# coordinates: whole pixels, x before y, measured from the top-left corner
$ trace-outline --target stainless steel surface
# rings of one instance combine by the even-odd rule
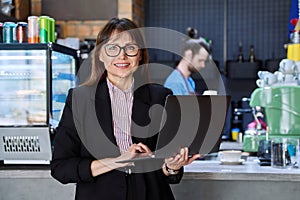
[[[49,133],[49,127],[20,127],[10,128],[0,127],[0,160],[4,160],[5,165],[11,161],[12,161],[16,164],[20,163],[24,164],[27,160],[31,164],[41,164],[49,162],[51,159],[51,145]]]

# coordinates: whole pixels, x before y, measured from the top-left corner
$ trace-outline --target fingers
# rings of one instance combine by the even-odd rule
[[[178,170],[185,165],[187,165],[189,161],[188,153],[188,149],[186,146],[185,148],[181,148],[179,153],[173,157],[172,157],[165,159],[165,162],[169,168],[176,170]]]
[[[139,143],[136,145],[139,152],[146,153],[151,153],[151,150],[147,147],[149,146],[147,146],[142,143]]]
[[[177,170],[184,166],[189,164],[200,157],[200,154],[195,154],[191,157],[189,157],[188,149],[186,146],[185,148],[181,148],[179,153],[177,154],[173,157],[167,158],[166,157],[165,162],[169,168],[171,168]]]
[[[130,152],[137,153],[145,153],[151,155],[152,155],[152,153],[150,149],[145,145],[143,143],[139,143],[137,144],[133,144],[129,147],[128,151]]]
[[[199,158],[200,158],[200,154],[196,154],[194,155],[188,159],[187,165],[188,164],[189,164],[193,162],[195,160]]]

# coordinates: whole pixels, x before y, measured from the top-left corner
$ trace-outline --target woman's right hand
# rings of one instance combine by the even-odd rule
[[[133,164],[132,162],[122,163],[118,163],[118,161],[120,161],[135,158],[137,155],[142,156],[151,156],[152,154],[151,150],[145,145],[143,143],[140,143],[136,144],[132,144],[125,153],[123,153],[119,156],[115,158],[106,158],[92,161],[91,166],[91,171],[93,176],[97,176],[115,169],[128,166]]]
[[[143,143],[139,143],[137,144],[133,144],[129,147],[127,151],[123,153],[118,157],[115,159],[117,159],[116,162],[124,160],[126,160],[134,158],[138,156],[151,156],[152,154],[151,150],[145,145]],[[126,163],[121,163],[123,164],[122,167],[130,165],[132,165],[132,163],[130,162]]]

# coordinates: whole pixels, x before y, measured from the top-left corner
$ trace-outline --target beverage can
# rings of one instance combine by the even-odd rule
[[[49,24],[48,22],[49,27],[48,36],[48,40],[51,42],[55,42],[55,20],[54,18],[49,18]]]
[[[19,22],[17,23],[16,38],[18,43],[26,43],[27,41],[27,23],[25,22]]]
[[[13,22],[5,22],[3,26],[3,43],[12,43],[16,42],[16,29],[17,25]]]
[[[49,31],[49,17],[47,16],[42,16],[40,17],[39,18],[39,23],[40,31],[39,29],[40,42],[42,43],[46,43],[50,41],[48,37]]]
[[[232,140],[237,141],[238,139],[238,137],[240,130],[239,128],[233,128],[231,131]]]
[[[0,43],[3,43],[3,23],[0,22]]]
[[[38,19],[40,19],[36,16],[29,16],[28,19],[28,43],[39,43],[39,23]]]

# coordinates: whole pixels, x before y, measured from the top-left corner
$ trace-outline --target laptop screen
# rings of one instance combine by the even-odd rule
[[[189,147],[189,153],[192,155],[197,153],[206,154],[218,151],[225,122],[230,100],[230,96],[224,95],[173,95],[168,96],[165,104],[160,127],[156,149],[155,153],[156,157],[169,157],[178,152],[181,147]]]

